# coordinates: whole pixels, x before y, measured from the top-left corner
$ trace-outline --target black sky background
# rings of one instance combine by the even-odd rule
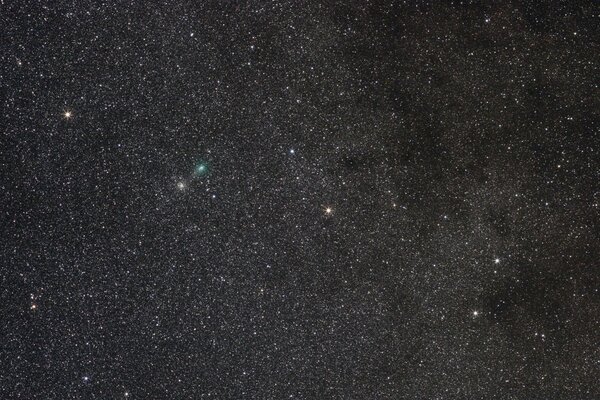
[[[0,188],[0,398],[13,399],[600,399],[600,292],[598,38],[598,4],[592,1],[405,2],[393,1],[211,1],[199,2],[59,1],[5,1],[0,4],[1,171]]]

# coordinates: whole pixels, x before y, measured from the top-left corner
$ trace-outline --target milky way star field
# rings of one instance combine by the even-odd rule
[[[0,10],[0,400],[194,400],[198,399],[269,400],[600,400],[600,4],[594,0],[403,1],[281,0],[76,0],[2,0]]]

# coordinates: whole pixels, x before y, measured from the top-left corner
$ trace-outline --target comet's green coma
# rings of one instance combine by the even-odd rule
[[[195,168],[195,174],[199,176],[201,176],[205,175],[208,171],[208,166],[206,163],[202,162],[201,162],[197,164]]]

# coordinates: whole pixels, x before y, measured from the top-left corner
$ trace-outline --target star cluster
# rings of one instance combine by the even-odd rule
[[[0,311],[0,399],[558,399],[591,400],[600,398],[600,231],[598,6],[592,1],[378,1],[106,1],[5,1],[0,4],[2,133]]]

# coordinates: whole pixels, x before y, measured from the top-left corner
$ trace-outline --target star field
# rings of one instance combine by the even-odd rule
[[[142,2],[124,1],[4,1],[0,5],[1,159],[0,330],[0,399],[421,399],[592,400],[600,398],[600,122],[598,5],[592,1],[201,1]]]

